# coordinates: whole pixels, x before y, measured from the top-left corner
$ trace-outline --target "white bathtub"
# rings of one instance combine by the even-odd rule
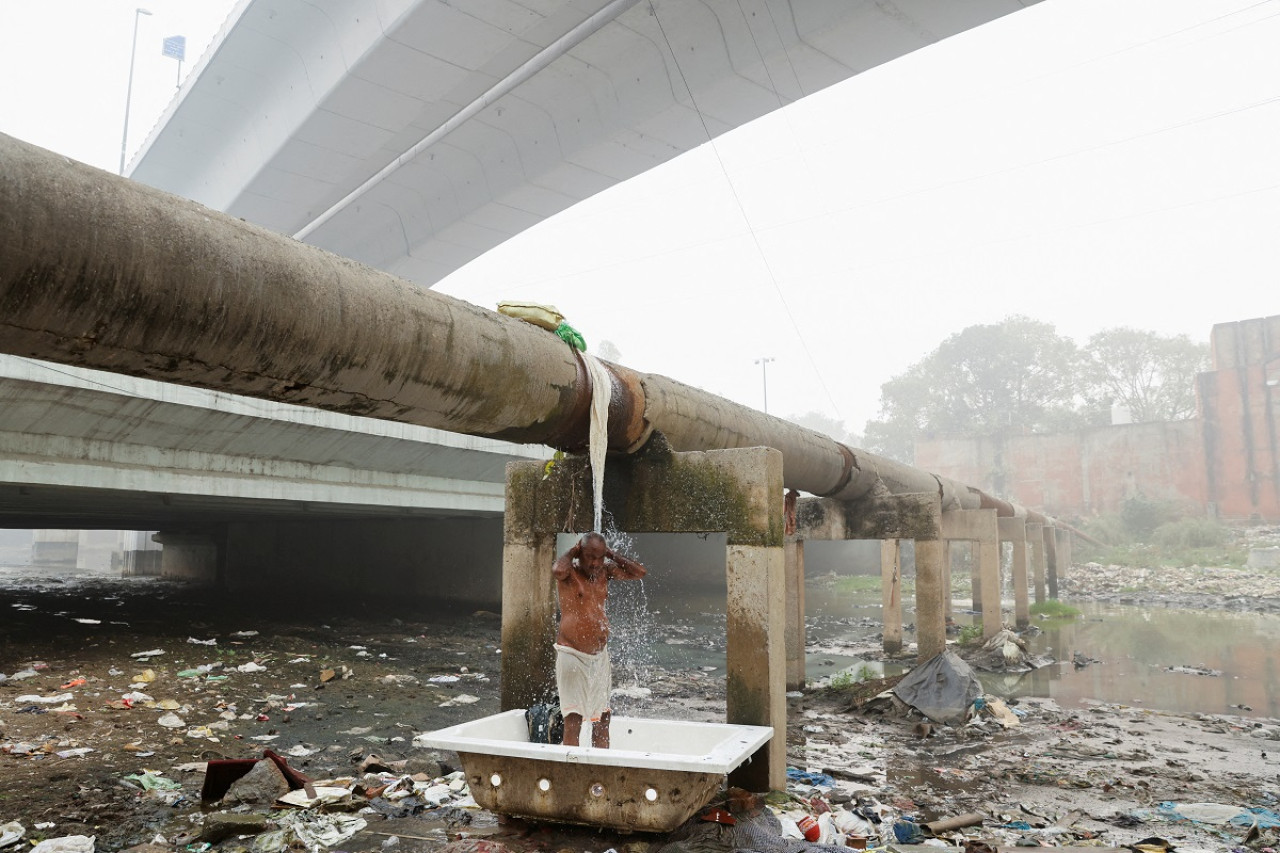
[[[725,775],[748,760],[774,734],[771,727],[620,717],[613,718],[610,729],[611,749],[530,743],[523,709],[516,709],[433,732],[415,740],[423,745],[458,752],[473,798],[483,807],[498,814],[660,833],[674,829],[709,802],[719,788]],[[583,740],[589,739],[584,725]]]

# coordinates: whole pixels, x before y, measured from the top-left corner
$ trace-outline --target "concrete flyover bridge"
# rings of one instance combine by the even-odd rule
[[[1034,0],[553,0],[460,3],[443,0],[330,0],[322,4],[292,0],[242,0],[133,162],[128,174],[149,184],[429,286],[498,243],[606,188],[628,179],[755,118],[868,69],[1030,5]]]

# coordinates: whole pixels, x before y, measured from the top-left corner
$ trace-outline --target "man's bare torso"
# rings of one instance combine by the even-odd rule
[[[565,577],[557,580],[557,585],[561,614],[557,642],[588,654],[597,654],[605,648],[609,637],[609,629],[606,605],[608,586],[608,572],[602,568],[590,573],[576,567]]]
[[[610,637],[606,606],[609,579],[632,580],[642,578],[646,572],[645,567],[632,559],[613,553],[598,535],[590,534],[555,561],[552,574],[556,580],[561,614],[557,642],[588,654],[596,654],[603,651]]]

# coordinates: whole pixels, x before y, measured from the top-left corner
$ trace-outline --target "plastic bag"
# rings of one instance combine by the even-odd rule
[[[516,318],[554,332],[564,321],[564,315],[553,306],[528,302],[508,301],[499,302],[497,309],[499,313]]]
[[[555,333],[563,340],[571,346],[581,351],[586,351],[587,347],[583,336],[571,326],[565,322],[561,322],[555,330]]]
[[[532,705],[525,713],[529,734],[529,741],[533,743],[545,743],[558,744],[563,742],[564,732],[564,720],[560,707],[558,703],[540,703]]]

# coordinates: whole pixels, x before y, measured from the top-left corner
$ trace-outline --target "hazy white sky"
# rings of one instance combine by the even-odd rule
[[[508,242],[443,282],[437,289],[487,307],[512,297],[557,305],[592,344],[608,338],[630,368],[667,375],[758,408],[763,404],[761,357],[768,357],[768,411],[784,415],[818,410],[858,431],[878,410],[879,387],[961,328],[1018,313],[1048,321],[1081,343],[1096,330],[1124,325],[1207,340],[1211,324],[1279,313],[1275,280],[1280,238],[1280,0],[1046,0],[1046,2],[825,90],[580,205]],[[135,4],[105,0],[0,0],[0,130],[115,172],[118,164]],[[163,36],[186,34],[188,72],[231,10],[232,0],[149,0],[140,24],[129,149],[136,152],[173,95],[178,65],[159,54]]]

